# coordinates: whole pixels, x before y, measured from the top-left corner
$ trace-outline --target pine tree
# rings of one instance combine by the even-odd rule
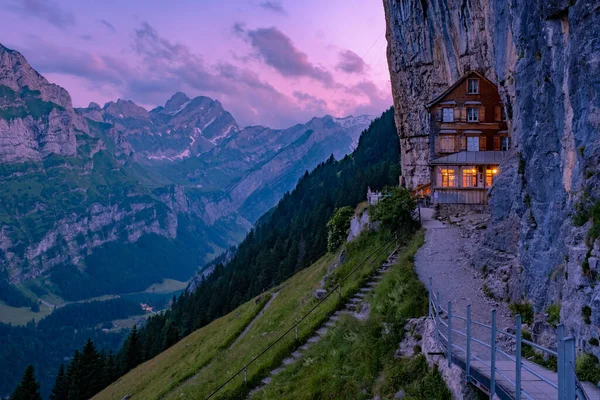
[[[77,349],[74,354],[73,358],[67,368],[67,379],[69,383],[68,400],[79,400],[83,399],[82,394],[83,387],[85,383],[82,378],[81,363],[81,354]]]
[[[115,358],[112,351],[110,351],[109,355],[106,362],[105,369],[106,369],[104,386],[106,387],[112,383],[116,380],[118,376],[118,372],[116,368],[116,365]]]
[[[142,348],[136,324],[134,326],[126,342],[125,355],[125,362],[124,366],[125,372],[127,372],[136,367],[141,362]]]
[[[56,378],[55,383],[50,396],[50,400],[68,400],[69,385],[69,381],[68,381],[64,364],[61,364],[58,374]]]
[[[103,380],[104,367],[102,364],[100,355],[95,348],[93,341],[89,338],[82,351],[80,369],[82,380],[85,384],[80,389],[80,394],[82,398],[89,399],[103,388]]]
[[[33,365],[29,365],[26,369],[22,380],[17,387],[14,392],[9,399],[12,400],[42,400],[40,392],[40,385],[37,381],[35,377],[35,373]]]

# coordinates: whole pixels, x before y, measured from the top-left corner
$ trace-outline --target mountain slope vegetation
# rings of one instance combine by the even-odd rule
[[[128,339],[116,357],[124,374],[132,367],[126,361],[128,352],[140,352],[139,362],[149,360],[198,329],[225,315],[247,301],[273,288],[322,257],[327,252],[327,223],[336,208],[349,205],[354,206],[364,199],[368,185],[376,189],[388,185],[397,184],[399,175],[399,149],[392,110],[388,110],[362,134],[356,150],[350,155],[337,162],[333,157],[302,177],[293,191],[285,195],[276,207],[260,219],[229,261],[225,265],[217,263],[212,274],[205,278],[197,277],[193,291],[185,292],[174,301],[170,309],[149,319],[136,335],[136,349],[132,350],[132,340]],[[178,379],[187,379],[189,371],[182,373]],[[331,256],[325,256],[324,263],[331,263]],[[321,263],[322,273],[327,269]],[[364,253],[358,251],[355,258]]]

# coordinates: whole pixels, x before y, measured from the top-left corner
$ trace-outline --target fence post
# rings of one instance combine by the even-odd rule
[[[566,379],[565,386],[566,392],[565,396],[565,400],[575,400],[576,387],[575,364],[575,340],[572,336],[564,339],[564,352],[565,366],[564,366],[566,374],[565,375]]]
[[[432,279],[430,276],[429,281],[429,317],[432,317],[433,315],[432,302]]]
[[[440,301],[440,297],[439,290],[436,294],[435,299],[436,303],[435,324],[435,328],[436,340],[439,344],[440,342],[439,334],[440,316],[440,311],[439,307]]]
[[[448,328],[447,337],[448,341],[447,346],[447,353],[448,367],[451,367],[452,363],[452,309],[452,305],[450,301],[449,300],[447,308],[448,312]]]
[[[470,369],[471,346],[471,306],[469,303],[467,306],[466,326],[467,332],[466,342],[467,340],[466,347],[466,375],[467,383],[471,382]]]
[[[341,302],[342,296],[341,283],[340,285],[339,283],[338,290],[339,299]]]
[[[247,383],[247,370],[245,366],[244,371],[244,383]]]
[[[495,375],[496,353],[496,311],[495,308],[492,312],[491,338],[491,360],[490,383],[490,399],[494,399],[495,395]]]
[[[558,400],[565,400],[565,365],[564,338],[564,325],[560,324],[557,328],[557,346],[558,360],[557,364],[558,374]]]
[[[521,400],[521,360],[522,330],[522,318],[519,313],[516,317],[516,369],[515,373],[516,373],[515,385],[516,387],[516,400]]]
[[[298,340],[298,322],[295,326],[295,338],[297,342]]]

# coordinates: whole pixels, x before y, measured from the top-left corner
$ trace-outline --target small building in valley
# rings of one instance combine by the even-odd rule
[[[501,163],[511,146],[504,108],[496,85],[475,70],[466,74],[427,105],[431,120],[430,142],[431,190],[435,204],[464,204],[485,205],[488,201],[488,190],[492,185]]]

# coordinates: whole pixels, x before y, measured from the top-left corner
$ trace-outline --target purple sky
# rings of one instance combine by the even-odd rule
[[[70,92],[75,106],[82,107],[93,101],[101,104],[118,98],[129,99],[150,109],[165,102],[175,91],[183,91],[189,96],[204,95],[220,100],[242,125],[258,124],[282,127],[326,114],[339,116],[380,113],[392,104],[385,52],[385,22],[381,0],[144,0],[0,0],[0,43],[21,52],[37,70],[52,82],[58,83]]]

